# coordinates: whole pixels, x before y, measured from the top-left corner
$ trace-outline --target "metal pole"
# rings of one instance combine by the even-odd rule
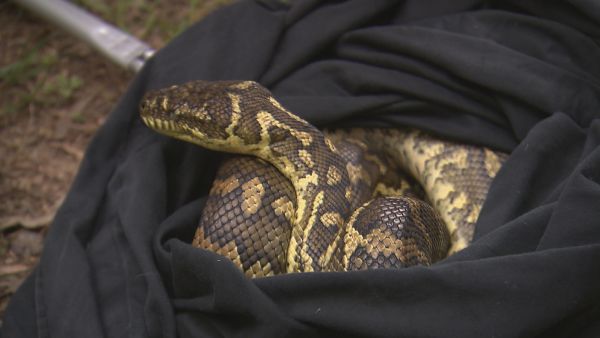
[[[91,45],[95,49],[122,67],[137,72],[152,55],[155,51],[148,45],[136,38],[109,24],[97,17],[66,1],[60,0],[14,0],[14,2],[26,8]]]

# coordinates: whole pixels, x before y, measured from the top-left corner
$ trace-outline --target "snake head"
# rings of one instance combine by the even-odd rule
[[[229,138],[234,132],[234,128],[240,121],[240,101],[243,94],[247,96],[249,91],[254,95],[270,97],[270,93],[257,83],[250,81],[195,81],[177,85],[147,93],[142,100],[140,106],[140,115],[145,124],[159,132],[186,141],[210,148],[213,143]]]

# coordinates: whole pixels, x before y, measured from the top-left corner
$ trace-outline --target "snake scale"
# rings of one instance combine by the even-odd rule
[[[235,154],[222,163],[217,172],[193,242],[194,246],[211,250],[229,258],[251,278],[289,272],[336,271],[405,267],[420,264],[429,265],[467,246],[472,238],[475,224],[491,181],[508,155],[484,148],[442,140],[417,130],[407,129],[353,129],[322,131],[285,109],[266,88],[253,81],[195,81],[146,93],[140,105],[141,119],[151,128],[163,134],[213,150]]]

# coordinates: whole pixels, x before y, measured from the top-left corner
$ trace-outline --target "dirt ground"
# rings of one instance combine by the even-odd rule
[[[42,250],[44,237],[57,209],[64,199],[90,139],[126,89],[134,74],[119,68],[99,55],[84,43],[9,2],[0,2],[0,21],[3,27],[0,31],[0,306],[0,321],[11,296],[34,267]],[[180,0],[165,2],[142,0],[112,1],[88,1],[75,2],[158,49],[188,26],[213,10],[226,4],[230,0]]]

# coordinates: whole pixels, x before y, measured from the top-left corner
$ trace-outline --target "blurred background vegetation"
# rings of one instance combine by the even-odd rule
[[[22,112],[31,104],[57,106],[69,101],[87,81],[99,81],[79,73],[77,68],[71,70],[68,66],[69,61],[87,56],[93,52],[80,42],[54,27],[46,24],[40,19],[9,2],[3,2],[0,6],[0,15],[5,30],[2,34],[0,65],[0,90],[2,101],[0,112],[3,118]],[[164,2],[141,0],[109,1],[79,0],[73,2],[148,43],[155,48],[159,48],[209,12],[229,2],[228,0],[177,0]],[[93,66],[100,60],[92,59],[88,65]],[[121,77],[128,75],[114,74]],[[79,63],[84,60],[75,60]]]
[[[0,3],[0,21],[3,27],[0,31],[0,158],[0,275],[0,319],[12,294],[35,265],[43,246],[43,237],[70,185],[89,141],[135,75],[109,62],[84,43],[10,2],[4,1]],[[214,10],[231,2],[231,0],[181,0],[161,1],[139,0],[76,0],[75,3],[158,49],[195,22]]]

